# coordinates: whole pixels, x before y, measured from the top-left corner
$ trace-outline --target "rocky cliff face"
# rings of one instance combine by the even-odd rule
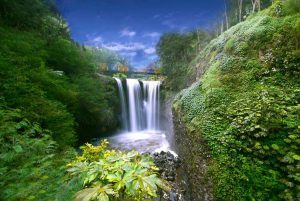
[[[176,94],[175,92],[171,92],[167,91],[164,87],[164,85],[162,85],[162,99],[163,101],[161,103],[161,113],[160,120],[161,124],[160,125],[162,130],[164,130],[168,139],[168,141],[170,144],[172,150],[177,151],[174,138],[174,129],[172,117],[172,105],[174,98]]]
[[[210,161],[210,156],[207,147],[206,142],[202,138],[200,134],[195,130],[191,130],[186,127],[183,122],[181,118],[182,114],[177,110],[173,109],[173,116],[175,140],[179,156],[182,160],[182,166],[183,172],[187,177],[187,184],[188,188],[186,193],[190,195],[190,199],[196,201],[210,201],[214,200],[211,190],[211,185],[210,178],[208,178],[206,173],[208,164]]]

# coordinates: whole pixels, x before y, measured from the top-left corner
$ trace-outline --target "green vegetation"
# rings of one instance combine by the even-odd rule
[[[56,200],[71,200],[75,192],[81,188],[77,182],[66,185],[64,178],[67,163],[76,156],[73,146],[86,142],[94,137],[100,137],[102,133],[106,134],[117,129],[119,123],[117,118],[118,102],[118,95],[114,80],[108,77],[98,75],[99,65],[111,66],[123,60],[118,56],[106,50],[84,47],[76,43],[70,38],[68,26],[58,12],[52,1],[34,0],[19,0],[13,1],[1,0],[0,5],[0,83],[0,157],[1,161],[0,170],[0,188],[1,200]],[[69,194],[62,193],[62,189]]]
[[[1,69],[0,78],[1,82],[0,95],[4,100],[9,108],[21,108],[23,116],[30,121],[39,123],[45,129],[51,130],[53,139],[61,145],[73,145],[76,141],[80,143],[85,142],[93,137],[99,137],[99,132],[106,133],[116,129],[118,125],[116,113],[118,106],[117,92],[114,81],[104,77],[99,77],[96,73],[100,64],[105,63],[112,64],[113,59],[108,59],[108,52],[91,48],[81,47],[70,39],[68,28],[61,16],[55,11],[55,5],[48,2],[34,0],[20,1],[5,1],[0,3],[1,13],[1,22],[3,26],[0,29],[0,63]]]
[[[125,79],[127,78],[127,75],[123,73],[116,73],[112,75],[114,76],[113,77]]]
[[[284,4],[277,0],[270,8],[250,16],[247,20],[236,25],[209,43],[206,47],[189,65],[190,76],[200,71],[206,72],[195,84],[179,93],[173,105],[176,113],[182,118],[188,133],[200,135],[205,139],[212,155],[212,160],[209,164],[207,176],[212,178],[214,195],[217,200],[300,200],[300,176],[299,172],[300,154],[299,150],[300,140],[300,69],[299,32],[298,28],[300,15],[298,9],[293,5],[299,1],[288,1]]]
[[[53,200],[59,190],[59,186],[63,185],[63,179],[64,173],[63,169],[68,161],[75,156],[75,151],[69,147],[60,148],[58,144],[51,137],[52,133],[48,130],[42,129],[40,125],[36,123],[32,123],[22,116],[22,111],[18,109],[9,109],[4,103],[3,98],[0,101],[0,146],[1,152],[0,157],[1,161],[0,166],[0,173],[1,199],[6,200]]]
[[[198,30],[188,34],[168,33],[161,37],[159,42],[157,45],[157,52],[160,58],[161,72],[162,73],[167,76],[166,87],[174,91],[185,88],[189,82],[191,81],[187,80],[188,69],[188,65],[198,52],[202,48],[209,42],[210,38],[209,34],[203,31]]]
[[[77,145],[114,130],[118,127],[117,111],[119,106],[114,79],[97,74],[100,71],[113,70],[117,65],[128,68],[127,62],[115,54],[107,50],[81,46],[70,38],[69,28],[51,0],[0,0],[0,161],[0,199],[11,201],[18,200],[83,200],[134,200],[146,200],[155,198],[158,189],[170,190],[168,184],[157,177],[157,169],[148,155],[141,155],[133,151],[128,153],[107,149],[107,141],[103,141],[100,146],[86,145],[82,147],[82,155],[78,154],[72,146]],[[249,12],[252,5],[250,1],[245,1],[239,14],[237,1],[231,1],[233,8],[229,14],[232,26],[246,16],[246,20],[234,26],[212,41],[210,34],[199,30],[184,34],[169,33],[162,37],[157,47],[160,58],[161,73],[167,76],[166,88],[173,91],[182,89],[197,80],[192,86],[179,93],[174,103],[174,109],[185,125],[188,133],[196,134],[204,138],[213,157],[208,166],[207,178],[212,178],[213,193],[216,200],[236,201],[251,200],[300,200],[300,182],[299,166],[300,160],[299,146],[300,142],[300,19],[300,4],[298,0],[287,0],[283,2],[277,0],[267,9],[259,13]],[[271,2],[267,0],[262,2],[262,8],[268,6]],[[125,74],[117,74],[119,78]]]
[[[90,144],[81,147],[83,152],[81,156],[79,156],[72,162],[68,166],[69,179],[71,184],[75,180],[79,180],[82,190],[76,193],[76,198],[74,199],[79,201],[84,200],[129,200],[150,200],[154,197],[157,197],[156,193],[159,186],[164,189],[170,191],[168,184],[158,178],[157,175],[158,168],[155,167],[153,159],[147,155],[141,155],[135,151],[127,152],[129,153],[113,150],[108,150],[107,147],[108,143],[105,139],[100,145],[96,147]]]

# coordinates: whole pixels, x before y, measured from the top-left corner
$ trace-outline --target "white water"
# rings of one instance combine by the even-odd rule
[[[151,130],[154,131],[159,130],[159,108],[160,110],[159,103],[160,101],[159,96],[160,82],[158,81],[144,81],[143,84],[144,88],[144,92],[146,99],[145,103],[146,115],[146,120],[147,124],[146,126],[147,130]]]
[[[144,121],[143,114],[143,109],[141,87],[139,81],[135,79],[128,79],[126,80],[128,93],[129,111],[129,117],[130,127],[130,131],[134,132],[142,130],[143,126],[143,119]]]
[[[170,151],[170,146],[165,136],[165,132],[160,129],[160,90],[160,81],[143,81],[141,82],[136,79],[126,79],[127,94],[126,95],[120,79],[116,79],[118,86],[120,97],[121,101],[122,120],[124,125],[128,125],[128,131],[124,126],[122,130],[127,130],[128,132],[118,134],[108,138],[112,147],[117,149],[126,150],[136,150],[142,153],[147,152],[155,152],[163,150],[166,151]],[[119,91],[123,89],[123,93]],[[129,104],[127,108],[126,102]]]
[[[121,106],[121,118],[122,116],[121,120],[122,126],[124,130],[128,131],[128,116],[126,104],[126,98],[124,94],[124,91],[121,79],[117,78],[113,78],[116,80],[118,88],[119,95]]]

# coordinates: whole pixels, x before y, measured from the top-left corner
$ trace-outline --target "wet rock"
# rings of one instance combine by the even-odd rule
[[[162,178],[168,181],[174,181],[176,177],[176,170],[179,166],[180,167],[181,160],[176,156],[174,156],[171,152],[167,152],[161,151],[162,152],[157,152],[152,155],[155,161],[155,165],[158,167],[159,167]]]
[[[211,178],[207,176],[207,164],[209,164],[211,156],[208,148],[207,143],[202,137],[201,133],[193,132],[187,128],[185,124],[180,124],[182,115],[179,110],[173,109],[173,116],[176,147],[179,154],[181,156],[182,164],[179,170],[183,170],[184,181],[179,182],[181,187],[187,192],[182,192],[185,200],[194,201],[210,201],[214,200],[212,192],[213,188]]]
[[[161,178],[166,180],[170,183],[172,187],[172,191],[168,193],[164,192],[159,193],[161,194],[160,199],[164,201],[184,201],[183,195],[184,191],[179,186],[180,180],[177,179],[177,173],[178,167],[179,169],[181,165],[181,161],[179,157],[175,155],[170,152],[160,151],[162,152],[157,152],[152,154],[153,159],[154,157],[154,162],[156,166],[161,170],[159,170],[160,176]]]

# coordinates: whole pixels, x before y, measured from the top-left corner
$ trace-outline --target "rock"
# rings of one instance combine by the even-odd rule
[[[176,192],[172,191],[170,193],[170,201],[178,201],[178,194]]]
[[[176,182],[177,174],[177,169],[180,168],[181,164],[181,160],[178,156],[174,156],[171,152],[160,151],[162,152],[157,152],[152,154],[152,156],[154,160],[155,165],[159,168],[159,171],[160,177],[166,180],[170,183],[172,187],[172,191],[169,193],[162,192],[164,193],[162,193],[160,198],[164,201],[184,201],[184,195],[183,197],[184,190],[179,190],[180,186],[179,188],[180,179],[178,184],[178,182]]]
[[[168,181],[174,181],[176,177],[176,169],[180,167],[180,161],[179,157],[176,156],[176,157],[170,152],[161,151],[160,153],[155,153],[151,156],[153,157],[155,161],[155,165],[160,169],[159,173],[160,173],[162,178],[166,179]]]

